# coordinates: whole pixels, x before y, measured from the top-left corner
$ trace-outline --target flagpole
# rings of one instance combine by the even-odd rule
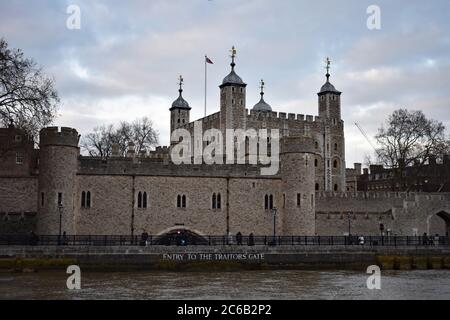
[[[204,109],[204,114],[205,112],[204,116],[206,117],[207,113],[207,64],[206,57],[207,57],[205,54],[204,64],[205,62],[205,92]]]

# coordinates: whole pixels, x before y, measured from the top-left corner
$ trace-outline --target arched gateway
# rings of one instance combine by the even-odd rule
[[[449,213],[445,211],[441,211],[431,216],[430,216],[427,221],[427,230],[429,235],[433,235],[437,234],[441,236],[449,235],[450,231],[450,213]]]
[[[208,244],[208,239],[200,232],[196,230],[183,226],[176,226],[166,229],[158,234],[157,234],[154,240],[154,244],[165,245],[204,245]]]

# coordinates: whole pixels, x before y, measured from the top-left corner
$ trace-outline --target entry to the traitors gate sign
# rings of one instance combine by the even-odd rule
[[[167,261],[265,261],[265,255],[260,253],[171,253],[162,255],[162,260]]]

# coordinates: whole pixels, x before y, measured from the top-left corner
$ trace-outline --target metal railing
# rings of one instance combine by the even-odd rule
[[[192,246],[200,245],[207,246],[222,246],[231,245],[254,246],[367,246],[421,246],[425,247],[434,246],[450,246],[450,237],[424,236],[367,236],[363,237],[357,236],[250,236],[200,236],[196,237],[188,236],[146,236],[136,235],[132,236],[120,235],[68,235],[64,236],[52,235],[0,235],[0,246],[11,246],[15,245],[28,246],[116,246]]]

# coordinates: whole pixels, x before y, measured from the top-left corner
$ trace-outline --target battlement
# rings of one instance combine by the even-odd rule
[[[247,116],[253,119],[260,119],[262,118],[280,120],[295,121],[312,123],[317,122],[323,122],[323,118],[318,116],[299,114],[280,112],[279,113],[274,111],[270,112],[263,112],[252,110],[245,109]]]
[[[407,192],[364,192],[317,192],[317,198],[320,199],[332,198],[365,199],[401,199],[401,200],[417,202],[424,201],[450,201],[450,193],[429,193]]]
[[[78,147],[79,139],[79,135],[76,129],[65,127],[48,127],[40,130],[40,146],[51,146],[49,145],[65,146]]]

